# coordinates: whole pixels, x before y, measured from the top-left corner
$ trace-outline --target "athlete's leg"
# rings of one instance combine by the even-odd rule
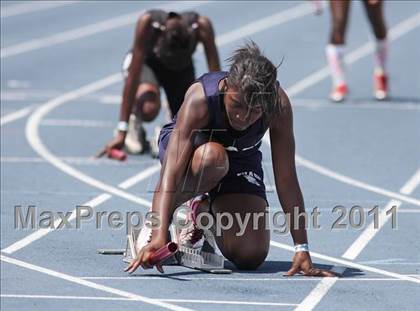
[[[211,208],[216,220],[220,219],[223,226],[227,226],[228,216],[222,217],[222,213],[227,213],[231,215],[233,222],[231,228],[224,230],[219,230],[220,235],[218,236],[217,223],[213,231],[215,236],[217,244],[223,255],[237,266],[237,268],[245,270],[253,270],[259,267],[264,261],[269,251],[270,231],[266,229],[266,219],[265,214],[267,206],[266,201],[259,196],[250,194],[225,194],[217,197],[213,203]]]
[[[129,152],[134,154],[143,152],[149,148],[149,143],[146,137],[146,133],[142,124],[144,121],[149,122],[156,118],[160,109],[160,99],[159,86],[156,84],[148,82],[141,82],[138,87],[135,97],[135,101],[132,109],[132,113],[130,114],[128,130],[125,141],[126,148]]]
[[[350,6],[350,1],[346,0],[330,0],[331,20],[331,27],[329,43],[326,48],[327,59],[329,63],[332,77],[333,86],[333,90],[331,94],[331,99],[336,102],[343,100],[348,92],[345,79],[343,58],[344,52],[345,37],[349,12]]]
[[[363,3],[366,9],[366,12],[374,33],[376,39],[381,40],[385,39],[387,35],[387,29],[384,18],[383,9],[383,1],[378,1],[377,3],[373,4],[368,4],[368,1],[364,0]]]
[[[350,6],[350,0],[330,0],[331,20],[331,24],[330,43],[336,45],[345,45],[345,37],[346,31],[349,12]]]
[[[164,89],[167,96],[168,102],[171,111],[172,117],[176,114],[182,105],[185,94],[188,89],[195,80],[195,69],[191,61],[190,65],[180,71],[164,70],[159,71],[157,75]]]
[[[383,9],[383,1],[380,1],[375,4],[370,4],[369,5],[367,1],[363,1],[365,6],[367,15],[374,33],[376,40],[376,48],[374,58],[375,62],[374,79],[374,94],[377,99],[385,99],[387,95],[388,90],[387,81],[387,77],[386,64],[388,51],[387,36],[387,29],[384,18]]]
[[[143,63],[139,78],[139,84],[136,91],[135,99],[130,116],[128,130],[125,141],[125,148],[131,153],[141,153],[148,149],[149,144],[146,138],[146,134],[142,124],[143,121],[152,121],[158,115],[160,108],[160,99],[159,84],[155,74],[151,68],[145,63]],[[130,69],[132,58],[132,52],[130,51],[125,55],[122,66],[122,71],[124,78],[127,78]]]
[[[214,188],[227,173],[229,169],[229,159],[223,146],[215,142],[209,142],[205,143],[199,141],[196,148],[193,153],[189,166],[184,176],[176,187],[176,206],[180,205],[199,194],[202,194],[207,192]],[[165,164],[163,164],[161,173],[162,175],[165,168]],[[161,185],[157,185],[156,191],[159,191]]]
[[[140,117],[143,121],[148,122],[154,120],[157,116],[160,110],[161,105],[160,101],[160,97],[159,86],[155,84],[145,82],[140,84],[137,89],[135,101],[135,105],[133,107],[133,113],[135,113],[137,117]]]

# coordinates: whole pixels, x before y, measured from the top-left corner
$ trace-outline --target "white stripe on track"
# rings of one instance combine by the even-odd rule
[[[115,122],[96,120],[73,119],[44,119],[40,124],[40,125],[45,126],[50,126],[71,127],[93,127],[98,128],[109,127],[113,127],[115,126]]]
[[[126,298],[139,301],[159,307],[165,308],[170,310],[179,311],[191,311],[191,309],[186,308],[177,306],[169,303],[139,295],[107,286],[95,283],[91,281],[86,280],[67,274],[59,272],[32,264],[20,260],[14,259],[0,254],[0,259],[5,262],[27,269],[49,275],[50,276],[64,280],[86,287],[95,289],[101,291],[120,296]]]
[[[27,107],[16,111],[15,111],[1,117],[0,120],[0,126],[2,126],[6,124],[17,120],[26,116],[32,111],[32,107]]]
[[[68,31],[63,32],[39,39],[28,40],[22,43],[7,47],[1,49],[1,58],[4,58],[43,48],[83,38],[100,33],[135,23],[140,15],[146,12],[146,10],[142,10],[134,13],[127,14],[109,19],[96,23]],[[177,11],[190,9],[197,6],[207,3],[203,1],[177,1],[174,3],[169,3],[155,7],[158,9],[163,9],[168,11],[175,10]]]
[[[288,96],[292,97],[312,86],[326,78],[330,76],[330,70],[328,66],[326,66],[309,75],[305,78],[292,85],[291,87],[287,88],[286,92]],[[388,40],[391,42],[399,38],[412,30],[420,25],[420,11],[418,13],[405,20],[389,30]],[[370,54],[374,51],[374,46],[373,42],[368,42],[345,56],[344,60],[347,65],[351,65],[362,58]]]
[[[114,160],[107,158],[99,158],[90,157],[59,157],[60,160],[70,164],[98,166],[103,165],[121,166],[138,165],[150,165],[158,163],[158,161],[154,159],[134,159],[130,158],[130,160],[126,162],[122,162]],[[46,163],[50,164],[46,160],[40,157],[20,157],[6,156],[4,157],[0,157],[0,162],[5,163]]]
[[[20,4],[6,6],[1,8],[1,18],[11,17],[23,14],[37,12],[43,10],[59,7],[76,3],[81,1],[31,1],[26,3],[18,3]]]
[[[46,235],[52,231],[57,230],[50,228],[46,229],[42,228],[30,234],[25,237],[2,250],[1,251],[8,254],[11,254],[23,248]],[[148,168],[131,177],[117,186],[123,189],[127,189],[131,187],[137,183],[147,178],[155,173],[160,170],[160,164],[156,164]],[[109,193],[104,193],[97,196],[93,199],[81,205],[82,206],[88,206],[92,208],[92,209],[108,200],[112,197]],[[68,219],[70,221],[74,220],[76,216],[76,209],[74,209]],[[61,219],[57,219],[54,223],[54,228],[57,228],[61,221]],[[147,202],[151,207],[151,202],[138,198]]]
[[[394,278],[414,283],[420,284],[420,280],[416,278],[411,276],[388,271],[374,267],[369,266],[344,259],[334,257],[326,255],[311,251],[311,257],[316,258],[340,265],[357,269],[364,271],[367,271],[378,274],[388,277]],[[270,241],[270,245],[276,247],[287,250],[294,253],[294,247],[286,244],[274,241]],[[334,277],[330,277],[328,278],[322,278],[321,281],[322,282],[326,280],[334,280],[335,283],[340,278]]]
[[[30,244],[46,235],[56,229],[48,228],[41,228],[21,239],[9,246],[0,251],[7,254],[11,254],[25,247]],[[93,208],[109,200],[112,196],[108,194],[100,194],[93,199],[81,205],[84,206],[89,206]],[[69,221],[72,221],[76,216],[76,209],[74,209],[70,217],[69,216]],[[54,228],[57,228],[61,221],[61,219],[56,219],[54,223]]]
[[[92,83],[78,89],[62,95],[48,102],[40,107],[30,116],[26,125],[25,133],[28,141],[31,146],[41,157],[45,159],[55,167],[71,176],[106,192],[128,200],[135,203],[146,207],[150,207],[150,202],[134,195],[112,186],[104,183],[90,176],[85,174],[62,161],[48,150],[42,142],[39,135],[39,125],[45,115],[55,108],[65,103],[77,98],[104,88],[120,81],[122,76],[118,73],[107,77],[101,80]]]
[[[328,292],[331,287],[335,284],[337,278],[325,278],[316,286],[295,310],[298,311],[309,311],[313,309]],[[352,183],[358,187],[362,187],[367,190],[377,192],[379,190],[381,194],[389,196],[390,192],[384,190],[376,187],[368,189],[364,186],[368,184],[361,183],[347,177],[338,175],[334,172],[330,175],[331,170],[326,169],[316,164],[297,156],[297,163],[313,170],[315,165],[318,169],[316,171],[322,174],[347,183]],[[287,89],[286,93],[291,97],[314,85],[329,76],[329,69],[327,66],[323,68],[296,83]],[[417,13],[393,27],[389,32],[389,42],[394,41],[420,25],[420,12]],[[373,43],[369,42],[345,56],[345,62],[349,65],[366,56],[373,52]],[[372,238],[380,230],[376,230],[373,235],[368,227],[365,237]],[[398,193],[396,197],[393,192],[392,198],[397,198],[403,201],[407,202],[407,197],[403,197]],[[264,141],[269,143],[268,135],[265,135]],[[411,203],[419,204],[419,199]],[[356,241],[359,247],[363,244]],[[359,252],[363,249],[354,248]],[[382,217],[383,221],[389,219]],[[368,241],[366,241],[363,247],[367,245]],[[409,189],[410,185],[406,187]]]
[[[218,281],[241,282],[317,282],[325,278],[317,277],[280,277],[276,276],[272,278],[253,278],[231,277],[182,277],[182,280],[197,281]],[[143,280],[154,281],[166,281],[167,279],[163,277],[143,276],[134,278],[129,276],[123,277],[93,277],[82,277],[80,278],[91,280],[115,280],[132,281],[143,282]],[[338,281],[347,282],[382,282],[407,281],[401,279],[381,277],[374,278],[368,277],[355,277],[351,278],[339,278]],[[418,277],[418,275],[410,275],[412,274],[406,276]]]
[[[159,301],[166,302],[185,303],[208,304],[225,304],[234,305],[267,306],[284,306],[288,307],[292,306],[296,306],[297,304],[286,303],[266,302],[240,301],[207,300],[185,299],[158,299]],[[52,299],[67,300],[65,299],[74,300],[100,300],[108,301],[112,300],[125,301],[137,301],[130,298],[111,297],[89,296],[74,296],[42,295],[28,295],[2,294],[0,297],[9,298],[37,299]]]

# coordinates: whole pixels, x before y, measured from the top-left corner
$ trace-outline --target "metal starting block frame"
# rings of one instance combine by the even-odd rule
[[[162,265],[179,265],[184,267],[203,271],[215,274],[229,274],[233,271],[224,268],[224,257],[216,252],[209,252],[202,250],[204,247],[196,248],[191,248],[183,246],[179,246],[179,249],[175,255],[165,261]],[[132,229],[130,233],[127,235],[127,239],[125,249],[106,249],[98,250],[98,253],[106,255],[123,255],[123,261],[129,263],[134,259],[137,253],[136,244],[137,244],[137,240],[143,230],[151,230],[144,227],[140,230]],[[212,247],[206,249],[212,249],[215,244],[214,237],[210,234],[206,234],[203,246],[206,244]],[[176,237],[178,236],[173,225],[171,226],[172,240],[179,245]]]

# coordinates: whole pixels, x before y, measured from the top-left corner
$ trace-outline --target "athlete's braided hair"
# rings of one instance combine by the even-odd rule
[[[268,121],[272,120],[281,110],[278,93],[277,76],[277,67],[263,55],[255,42],[249,41],[244,46],[237,49],[230,58],[227,59],[231,66],[229,72],[227,81],[228,85],[236,89],[241,94],[241,98],[249,107],[261,106],[265,116]]]

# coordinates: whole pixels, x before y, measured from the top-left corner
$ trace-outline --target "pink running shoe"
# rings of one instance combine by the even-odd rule
[[[383,74],[375,74],[374,77],[374,97],[378,100],[383,100],[387,98],[388,94],[388,79],[387,75],[382,73]]]
[[[187,228],[183,228],[180,233],[178,241],[180,245],[185,247],[196,248],[201,247],[201,243],[199,243],[202,239],[204,234],[203,230],[198,228],[196,221],[200,204],[208,199],[208,195],[200,195],[190,200],[187,204],[190,209],[190,211],[187,216],[187,220],[191,224]]]
[[[335,86],[333,90],[330,95],[331,100],[334,102],[340,102],[344,100],[348,93],[348,89],[346,84],[341,84],[336,86]]]

